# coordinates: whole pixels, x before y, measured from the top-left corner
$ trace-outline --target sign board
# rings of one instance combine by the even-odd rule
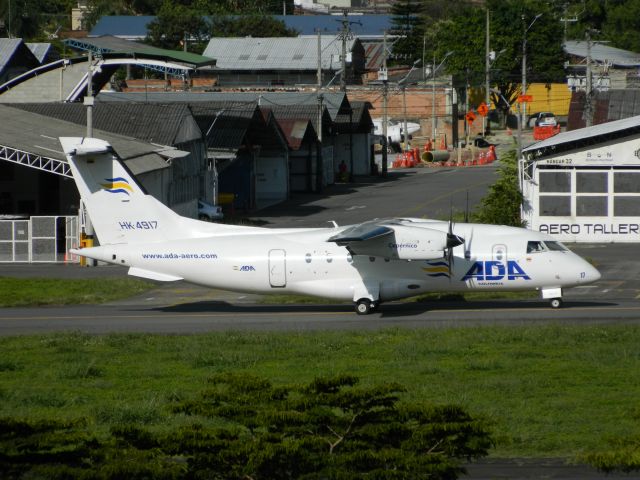
[[[469,111],[465,116],[466,120],[469,124],[473,123],[476,117],[475,113],[473,111]]]
[[[518,95],[517,102],[520,103],[530,103],[534,100],[533,99],[532,95],[520,95],[519,97]]]
[[[487,105],[483,102],[478,106],[477,110],[479,114],[483,117],[487,117],[485,116],[487,115],[489,110]]]

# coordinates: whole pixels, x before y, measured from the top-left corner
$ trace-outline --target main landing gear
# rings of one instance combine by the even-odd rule
[[[361,298],[356,302],[355,306],[355,310],[358,315],[367,315],[377,310],[379,306],[380,302],[375,302],[367,298]]]

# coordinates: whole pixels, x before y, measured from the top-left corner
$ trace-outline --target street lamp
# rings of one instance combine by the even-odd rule
[[[433,57],[433,62],[432,66],[433,70],[430,72],[432,77],[432,116],[431,120],[432,126],[432,141],[436,142],[435,141],[437,126],[436,108],[435,101],[436,103],[435,88],[435,80],[437,72],[444,63],[448,57],[454,53],[453,51],[448,51],[436,68],[436,64],[435,51]]]
[[[522,96],[526,95],[526,55],[527,33],[532,27],[535,22],[542,16],[542,13],[536,15],[527,28],[524,28],[525,22],[525,16],[524,14],[521,16],[523,24],[524,31],[523,31],[522,54]],[[522,117],[519,122],[523,123],[526,115],[526,103],[524,103],[522,111]]]
[[[408,140],[407,121],[406,98],[406,86],[405,82],[413,71],[421,61],[421,59],[417,59],[413,64],[411,68],[407,74],[398,82],[398,86],[402,89],[403,99],[403,113],[404,117],[403,122],[404,146],[404,151],[408,151]]]
[[[498,58],[502,54],[507,50],[503,49],[498,52],[493,51],[489,51],[486,53],[485,64],[485,103],[489,109],[491,102],[490,97],[490,76],[491,66]],[[482,119],[483,123],[483,137],[486,137],[486,123],[487,117],[484,115]]]

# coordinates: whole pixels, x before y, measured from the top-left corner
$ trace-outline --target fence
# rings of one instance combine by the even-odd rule
[[[0,220],[0,262],[6,263],[11,262],[27,262],[32,263],[41,262],[54,263],[59,262],[78,263],[78,257],[69,253],[69,249],[76,248],[79,243],[78,216],[37,216],[29,219],[11,220]]]

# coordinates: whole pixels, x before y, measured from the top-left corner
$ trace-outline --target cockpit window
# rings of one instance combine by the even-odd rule
[[[551,251],[567,251],[567,248],[559,242],[553,241],[546,241],[545,244],[547,248]]]
[[[540,241],[528,241],[527,246],[527,253],[531,253],[540,252],[544,251],[545,249],[542,242]]]

